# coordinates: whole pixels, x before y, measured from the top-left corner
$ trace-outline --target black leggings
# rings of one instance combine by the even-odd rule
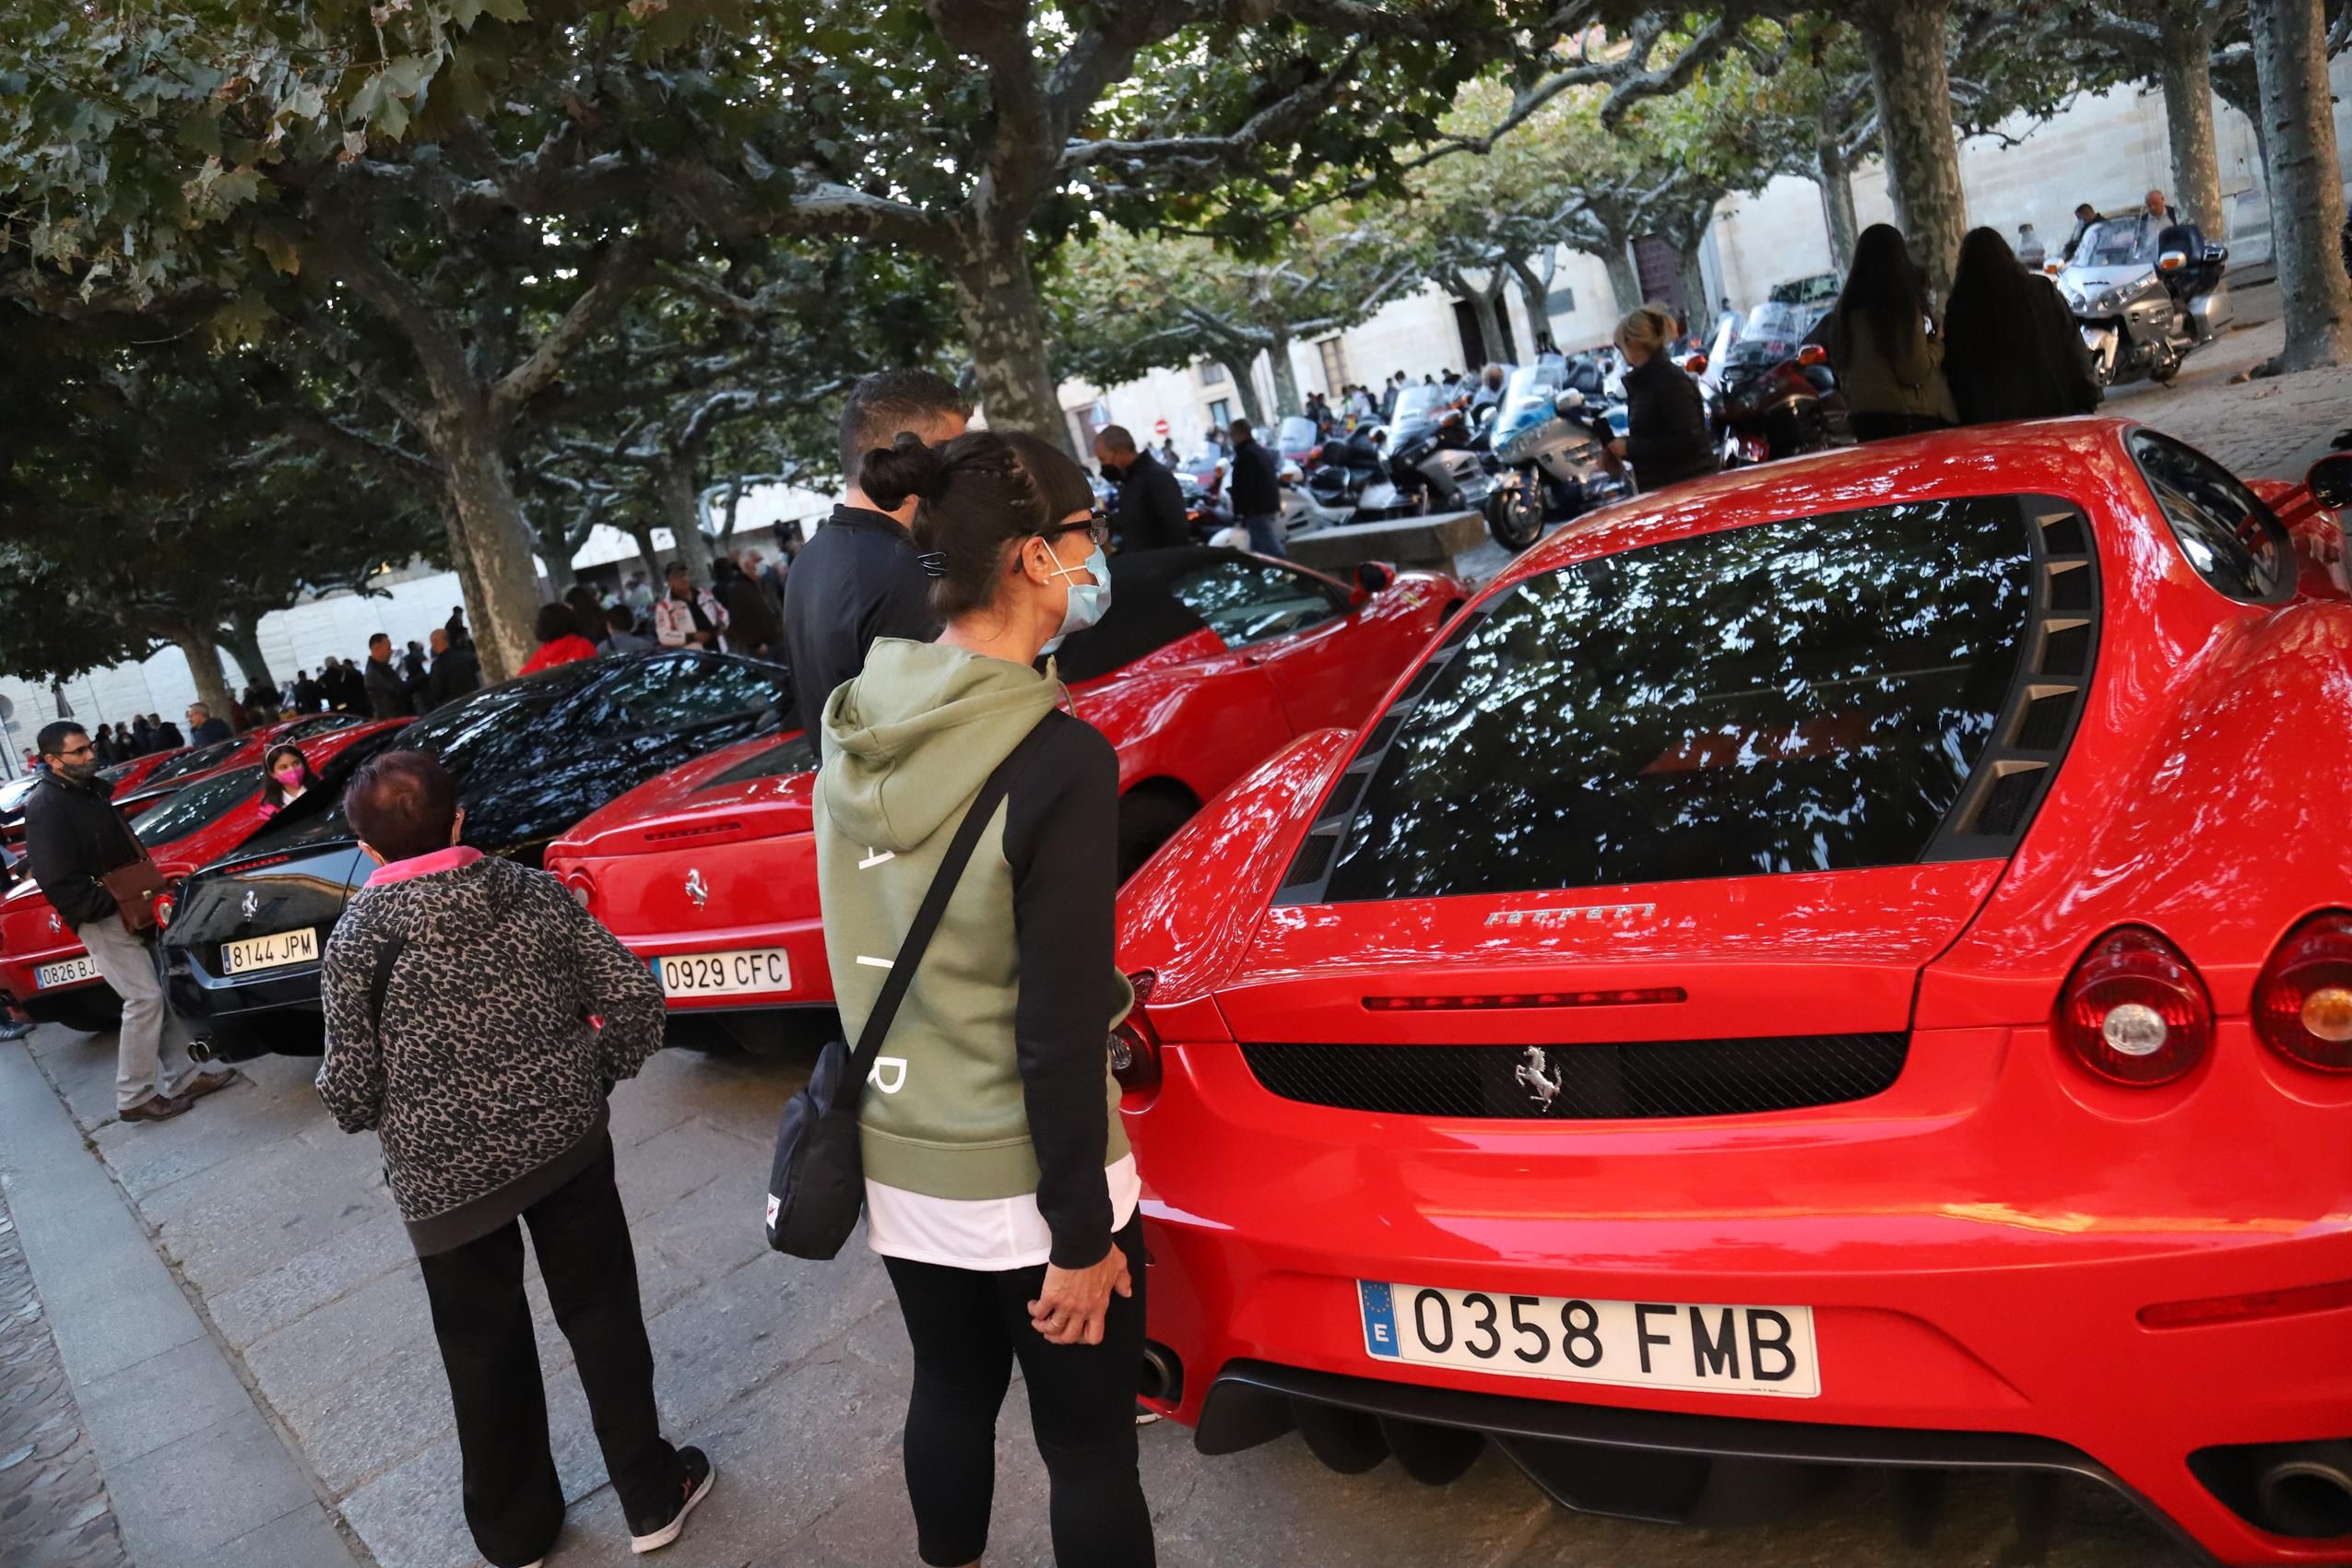
[[[1017,1358],[1023,1373],[1035,1441],[1049,1475],[1051,1530],[1056,1560],[1064,1568],[1150,1568],[1156,1562],[1150,1517],[1138,1474],[1134,1412],[1145,1321],[1144,1261],[1139,1220],[1131,1220],[1114,1240],[1128,1256],[1134,1295],[1111,1295],[1102,1345],[1049,1345],[1032,1325],[1026,1305],[1041,1292],[1045,1267],[988,1272],[885,1258],[914,1348],[915,1378],[904,1443],[904,1469],[916,1517],[920,1560],[935,1568],[959,1568],[981,1559],[987,1544],[993,1490],[996,1421]]]

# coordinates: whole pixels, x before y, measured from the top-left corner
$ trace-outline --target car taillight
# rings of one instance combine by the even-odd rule
[[[1145,970],[1129,975],[1135,996],[1135,1004],[1125,1020],[1115,1027],[1108,1044],[1113,1075],[1123,1090],[1132,1091],[1155,1090],[1161,1081],[1161,1042],[1143,1007],[1155,985],[1155,972]]]
[[[2133,1087],[2152,1087],[2175,1080],[2192,1069],[2209,1052],[2214,1036],[2213,1008],[2203,983],[2183,955],[2161,936],[2141,927],[2123,927],[2102,938],[2081,959],[2060,997],[2055,1025],[2059,1037],[2087,1068],[2112,1081]]]
[[[152,912],[159,927],[165,927],[170,925],[174,912],[174,898],[168,893],[157,897],[152,903]]]
[[[2352,914],[2335,912],[2314,917],[2290,932],[2263,970],[2253,993],[2252,1017],[2256,1032],[2272,1049],[2299,1065],[2327,1073],[2352,1073]]]
[[[575,870],[566,874],[563,879],[564,885],[576,903],[585,910],[592,908],[593,889],[592,882],[585,872]]]

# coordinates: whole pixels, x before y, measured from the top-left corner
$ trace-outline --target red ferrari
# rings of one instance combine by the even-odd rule
[[[263,814],[263,736],[290,729],[323,784],[315,806],[307,800],[289,806],[289,812],[325,808],[360,762],[408,724],[406,720],[371,721],[337,713],[293,723],[224,744],[244,760],[242,765],[209,769],[181,783],[132,818],[133,831],[147,847],[166,884],[174,890],[194,870],[223,856],[257,832],[267,819]],[[0,994],[12,998],[35,1019],[89,1031],[112,1030],[119,1019],[121,1003],[78,940],[28,876],[0,899]],[[172,903],[170,895],[157,902],[159,917],[168,924]]]
[[[1121,759],[1121,875],[1129,874],[1225,784],[1303,733],[1360,723],[1400,671],[1467,597],[1467,588],[1447,574],[1364,566],[1353,588],[1295,565],[1228,550],[1191,548],[1120,555],[1112,561],[1113,605],[1101,625],[1070,638],[1058,659],[1076,712],[1110,737]],[[545,863],[602,922],[655,965],[675,1009],[832,1005],[816,895],[810,821],[811,752],[799,734],[740,742],[669,772],[593,813],[549,850]]]
[[[1554,535],[1480,595],[1390,693],[1375,725],[1305,735],[1191,820],[1121,893],[1121,954],[1150,996],[1116,1048],[1153,1265],[1149,1382],[1205,1453],[1231,1453],[1294,1429],[1330,1464],[1448,1480],[1492,1441],[1567,1506],[1656,1519],[1726,1522],[1796,1498],[1838,1466],[1894,1466],[1912,1489],[1955,1468],[2094,1478],[2222,1563],[2352,1562],[2352,619],[2339,521],[2300,487],[2252,489],[2180,442],[2118,419],[2078,419],[1890,441],[1673,489]],[[2352,457],[2311,475],[2333,506],[2352,499]]]

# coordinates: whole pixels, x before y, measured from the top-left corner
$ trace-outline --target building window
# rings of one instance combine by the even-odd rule
[[[1203,361],[1197,368],[1200,383],[1205,386],[1213,386],[1225,383],[1228,378],[1226,370],[1223,364],[1211,361]]]
[[[1209,407],[1209,418],[1212,429],[1223,429],[1230,426],[1234,419],[1231,400],[1223,398],[1219,398],[1211,401]]]
[[[1345,356],[1341,339],[1337,336],[1319,341],[1317,347],[1320,358],[1327,396],[1337,397],[1348,380]]]
[[[1094,435],[1109,422],[1107,409],[1098,401],[1084,407],[1065,410],[1075,452],[1091,456]]]
[[[1554,316],[1572,315],[1577,308],[1573,288],[1562,286],[1553,289],[1545,298],[1545,306],[1547,313]]]

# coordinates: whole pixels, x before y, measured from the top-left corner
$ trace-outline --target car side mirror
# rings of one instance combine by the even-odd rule
[[[1365,561],[1358,564],[1354,573],[1356,584],[1367,595],[1377,594],[1393,585],[1396,576],[1394,569],[1382,562]]]
[[[1828,356],[1826,347],[1820,344],[1805,344],[1801,347],[1796,357],[1799,366],[1809,367],[1823,365],[1827,362]]]
[[[2339,512],[2352,507],[2352,452],[2335,454],[2321,459],[2309,469],[2305,482],[2308,491],[2319,504]]]
[[[2167,274],[2181,270],[2188,264],[2185,253],[2176,250],[2162,252],[2157,263],[2157,270]]]

